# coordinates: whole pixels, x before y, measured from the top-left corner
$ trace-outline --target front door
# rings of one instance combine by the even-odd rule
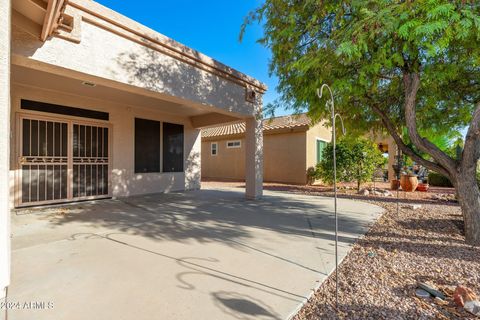
[[[20,168],[18,205],[35,205],[76,200],[89,199],[109,196],[108,184],[109,176],[109,129],[107,125],[101,125],[71,121],[67,121],[29,116],[20,116]]]

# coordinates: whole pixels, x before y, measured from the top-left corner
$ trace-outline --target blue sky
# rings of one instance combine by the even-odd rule
[[[271,102],[278,96],[275,90],[277,82],[276,77],[268,77],[268,64],[270,57],[270,51],[255,41],[262,36],[262,26],[254,25],[248,27],[242,42],[239,42],[240,29],[246,15],[262,3],[258,0],[244,0],[240,1],[212,0],[207,1],[189,0],[163,1],[148,1],[144,0],[130,1],[98,0],[96,1],[171,38],[257,79],[267,84],[269,88],[264,97],[264,104]],[[284,110],[277,110],[276,114],[281,115],[291,113]]]

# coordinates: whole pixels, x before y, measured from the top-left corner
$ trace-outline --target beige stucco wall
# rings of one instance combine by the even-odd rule
[[[326,127],[325,122],[321,122],[313,126],[308,130],[306,135],[307,143],[307,149],[306,153],[307,155],[306,164],[306,168],[315,167],[317,163],[316,154],[317,156],[316,143],[317,139],[323,140],[330,143],[332,134],[331,129]]]
[[[245,179],[245,137],[230,137],[232,138],[207,141],[203,141],[201,144],[202,163],[201,165],[202,177],[224,179],[241,180]],[[227,141],[232,141],[235,140],[241,140],[241,148],[227,148]],[[211,156],[211,144],[215,142],[218,144],[218,152],[216,156]]]
[[[316,165],[316,140],[319,139],[330,142],[331,138],[331,130],[325,127],[324,123],[320,123],[304,131],[296,131],[268,134],[263,135],[264,165],[263,172],[265,181],[290,183],[297,184],[305,184],[307,180],[306,172],[309,167]],[[206,178],[243,180],[245,177],[245,173],[244,169],[245,165],[244,158],[245,152],[243,135],[236,136],[202,139],[202,176]],[[236,149],[226,149],[226,143],[231,140],[242,140],[242,148]],[[211,156],[211,142],[218,142],[218,154],[215,156]]]
[[[285,133],[264,135],[263,144],[263,160],[264,158],[263,172],[265,181],[304,184],[306,181],[306,176],[305,157],[306,153],[305,132],[295,132],[291,133]],[[202,176],[206,178],[219,179],[228,179],[241,180],[245,179],[245,140],[243,136],[232,136],[232,137],[202,141]],[[242,148],[226,148],[227,141],[240,140],[242,144]],[[212,142],[218,142],[218,154],[212,157],[210,149]]]
[[[19,112],[59,118],[67,118],[90,122],[93,120],[24,110],[20,110],[20,102],[22,98],[63,105],[109,112],[111,118],[108,122],[112,127],[111,160],[111,179],[110,188],[112,197],[123,197],[133,195],[189,189],[198,189],[200,185],[200,130],[193,128],[187,117],[179,117],[157,112],[151,109],[142,109],[107,101],[88,98],[37,88],[14,85],[12,89],[12,113],[11,118],[12,130],[16,130],[15,116]],[[184,124],[184,156],[185,160],[183,173],[150,173],[134,174],[134,117],[136,117],[180,124]],[[18,157],[16,139],[11,140],[12,153],[10,160],[11,179],[15,178],[15,171],[18,167]],[[11,192],[11,206],[14,204],[14,192]]]
[[[265,181],[280,182],[299,184],[306,184],[306,169],[305,165],[306,157],[306,136],[305,132],[293,132],[291,133],[286,133],[267,135],[264,136],[264,148],[265,166],[264,171]]]
[[[95,82],[106,85],[118,86],[122,89],[129,89],[121,85],[135,86],[161,95],[163,99],[170,100],[180,103],[188,103],[200,106],[214,112],[220,111],[231,112],[245,116],[252,116],[255,112],[255,104],[245,101],[245,87],[228,80],[215,74],[201,69],[162,53],[155,49],[160,46],[138,36],[127,32],[110,23],[90,15],[87,20],[80,17],[86,14],[70,6],[72,13],[77,12],[80,20],[81,39],[80,43],[69,42],[56,37],[50,38],[44,43],[18,28],[13,29],[12,58],[14,64],[26,66],[40,70]],[[138,38],[144,45],[133,41],[120,34]],[[116,33],[99,27],[92,22],[99,23],[108,28],[112,28]],[[89,1],[79,1],[88,6]],[[133,26],[138,25],[132,21]],[[109,11],[105,7],[103,11]]]

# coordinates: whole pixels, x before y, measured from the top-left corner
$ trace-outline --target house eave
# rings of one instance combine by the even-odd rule
[[[181,60],[185,61],[230,80],[235,80],[247,87],[253,88],[257,91],[262,94],[268,89],[266,85],[256,79],[238,71],[212,58],[182,44],[119,13],[102,5],[90,0],[71,0],[67,3],[74,8],[81,11],[83,20],[123,36],[129,37],[129,39],[156,50],[163,50],[163,52]]]

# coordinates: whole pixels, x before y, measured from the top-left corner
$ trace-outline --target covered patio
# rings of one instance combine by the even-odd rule
[[[80,203],[41,209],[23,209],[15,211],[12,217],[12,281],[8,294],[8,301],[29,301],[44,302],[47,308],[35,310],[9,310],[9,319],[191,319],[197,318],[220,319],[286,319],[309,297],[315,285],[319,285],[334,268],[334,237],[333,202],[331,198],[299,195],[267,191],[262,199],[254,202],[244,199],[242,188],[223,188],[176,193],[136,196],[122,199]],[[344,257],[358,237],[364,234],[382,212],[381,208],[369,204],[341,199],[339,203],[340,225],[340,258]]]
[[[247,133],[245,164],[247,185],[244,196],[250,200],[262,197],[262,143],[261,124],[262,96],[267,88],[263,83],[242,73],[91,0],[0,0],[0,207],[0,300],[4,297],[12,275],[20,271],[10,265],[10,211],[15,208],[89,200],[110,199],[164,192],[200,189],[200,129],[214,124],[246,121]]]

